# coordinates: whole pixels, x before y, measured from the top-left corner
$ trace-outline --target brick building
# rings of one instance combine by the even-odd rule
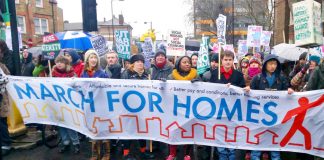
[[[59,32],[63,32],[63,10],[57,6],[56,0],[15,0],[16,4],[17,24],[21,29],[23,45],[30,43],[34,46],[38,45],[42,43],[42,36],[47,32],[52,33]]]

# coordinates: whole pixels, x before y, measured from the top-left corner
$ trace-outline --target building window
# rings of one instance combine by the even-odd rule
[[[15,4],[19,4],[19,0],[15,0]]]
[[[43,8],[43,0],[36,0],[36,7],[38,7]]]
[[[21,32],[24,33],[26,33],[26,28],[25,17],[23,16],[17,16],[17,26],[21,28]]]
[[[49,32],[48,25],[48,21],[47,19],[39,18],[34,18],[35,29],[35,33],[38,34],[43,34],[45,32]]]

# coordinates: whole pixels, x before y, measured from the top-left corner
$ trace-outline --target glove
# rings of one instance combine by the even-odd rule
[[[160,78],[161,81],[166,82],[167,81],[166,78]]]
[[[305,74],[309,68],[309,67],[310,66],[308,62],[307,64],[304,64],[306,65],[302,68],[301,73]]]
[[[200,81],[199,79],[195,78],[196,79],[192,79],[191,82],[192,83],[194,83]]]

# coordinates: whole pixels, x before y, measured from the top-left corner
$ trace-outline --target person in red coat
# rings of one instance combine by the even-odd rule
[[[68,49],[64,49],[64,53],[63,51],[65,57],[69,60],[72,67],[77,76],[77,77],[81,77],[81,75],[83,72],[84,68],[84,64],[81,59],[81,58],[78,54],[75,49],[70,48]]]

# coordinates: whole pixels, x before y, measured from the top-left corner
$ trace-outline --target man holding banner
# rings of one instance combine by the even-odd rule
[[[293,90],[287,86],[289,86],[287,79],[281,75],[280,74],[281,70],[280,63],[277,57],[271,54],[264,58],[262,73],[252,79],[251,85],[251,89],[256,90],[276,90],[274,91],[287,90],[288,88],[288,94],[292,94]],[[260,160],[261,152],[262,151],[252,151],[251,154],[252,159],[250,160]],[[274,160],[280,160],[280,152],[276,151],[271,151],[271,159]]]
[[[218,83],[227,84],[229,88],[231,84],[232,85],[242,88],[245,87],[245,82],[242,73],[238,71],[233,69],[234,55],[234,53],[228,50],[225,50],[221,55],[221,61],[222,66],[219,68],[213,71],[210,81],[212,83]],[[218,147],[217,149],[219,153],[219,160],[235,160],[235,149],[229,148]],[[218,70],[220,69],[221,77],[222,78],[218,79]]]

